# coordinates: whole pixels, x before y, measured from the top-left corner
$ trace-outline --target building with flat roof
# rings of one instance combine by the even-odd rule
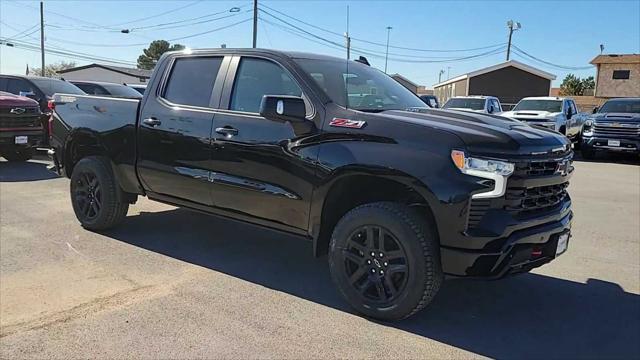
[[[601,98],[634,97],[640,97],[640,54],[606,54],[596,56],[590,63],[596,66],[597,70],[595,92],[594,96]]]

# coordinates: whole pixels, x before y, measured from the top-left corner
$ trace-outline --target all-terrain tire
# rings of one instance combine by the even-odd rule
[[[77,218],[85,229],[96,231],[104,230],[114,227],[123,221],[127,213],[129,204],[126,200],[125,195],[118,184],[108,159],[100,156],[92,156],[81,159],[75,166],[71,177],[70,186],[71,202]]]
[[[438,238],[435,226],[429,218],[417,210],[406,205],[392,202],[376,202],[359,206],[346,213],[335,227],[330,243],[329,262],[332,279],[343,296],[354,309],[367,316],[386,321],[399,320],[413,315],[428,305],[438,292],[444,277],[441,266]],[[376,250],[360,248],[372,243]],[[361,264],[367,275],[358,276],[363,270],[356,264]],[[391,272],[401,268],[405,269],[405,273]],[[404,254],[404,261],[397,258],[399,253]]]

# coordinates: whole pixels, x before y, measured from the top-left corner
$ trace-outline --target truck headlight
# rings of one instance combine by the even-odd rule
[[[583,128],[583,135],[588,136],[592,136],[593,134],[593,121],[589,119],[585,121]]]
[[[506,190],[507,180],[514,170],[514,164],[507,162],[498,160],[469,157],[462,151],[458,150],[451,150],[451,157],[455,166],[463,173],[472,176],[493,180],[495,188],[490,191],[473,194],[471,198],[493,198],[503,196]]]

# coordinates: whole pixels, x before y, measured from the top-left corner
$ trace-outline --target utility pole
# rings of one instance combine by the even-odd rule
[[[386,46],[385,65],[385,75],[387,72],[388,54],[389,50],[389,46],[390,30],[393,28],[389,26],[386,27],[387,31],[387,41]]]
[[[258,16],[258,0],[253,0],[253,48],[257,48],[257,36]]]
[[[40,23],[41,47],[41,76],[45,77],[45,58],[44,39],[44,16],[43,5],[43,1],[40,1]]]
[[[507,49],[506,60],[509,61],[510,59],[510,52],[512,40],[512,36],[513,32],[521,28],[521,24],[518,22],[514,22],[513,20],[509,20],[507,23],[509,30],[508,45]]]
[[[350,60],[350,50],[351,40],[349,34],[349,5],[347,5],[347,9],[346,16],[347,14],[346,23],[346,30],[345,37],[347,52],[347,60]]]

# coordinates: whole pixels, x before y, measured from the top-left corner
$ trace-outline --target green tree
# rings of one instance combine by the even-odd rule
[[[582,84],[583,91],[589,89],[594,89],[595,87],[595,81],[593,76],[590,76],[581,80]]]
[[[49,77],[55,77],[57,78],[61,76],[58,73],[59,71],[69,69],[77,66],[75,62],[69,62],[61,61],[56,63],[45,65],[45,72],[44,76]],[[42,76],[41,68],[31,68],[28,75]]]
[[[584,91],[583,84],[580,78],[572,74],[568,74],[563,80],[560,87],[560,95],[565,96],[573,96],[582,95]]]
[[[150,43],[149,47],[143,50],[143,54],[138,57],[137,62],[137,67],[140,69],[152,70],[155,66],[158,60],[164,52],[170,51],[181,50],[185,48],[182,44],[175,44],[171,45],[168,41],[162,40],[155,40]]]

